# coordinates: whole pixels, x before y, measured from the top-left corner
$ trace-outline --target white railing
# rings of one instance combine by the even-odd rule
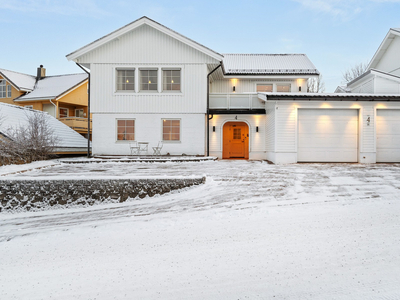
[[[234,93],[229,94],[215,93],[211,93],[210,96],[210,109],[225,109],[229,110],[240,109],[265,109],[265,102],[259,99],[257,93],[236,94]]]

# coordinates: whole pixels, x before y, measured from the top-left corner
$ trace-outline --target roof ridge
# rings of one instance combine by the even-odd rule
[[[42,111],[30,108],[29,108],[22,106],[6,103],[0,102],[0,107],[1,105],[8,106],[14,108],[26,110],[36,112],[47,114],[49,113]]]
[[[6,69],[0,68],[0,72],[2,71],[6,71],[18,74],[29,76],[35,78],[36,78],[36,76],[20,72],[10,70]]]
[[[88,75],[85,73],[74,73],[72,74],[68,74],[52,75],[43,77],[42,80],[50,77],[60,77],[65,76],[80,75]]]
[[[277,53],[273,54],[275,53],[223,53],[223,55],[240,55],[257,56],[306,56],[306,54],[300,53],[280,53],[282,54]]]

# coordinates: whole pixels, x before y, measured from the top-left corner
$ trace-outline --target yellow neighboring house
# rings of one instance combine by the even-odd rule
[[[0,102],[22,106],[36,110],[45,111],[82,135],[87,137],[88,127],[87,121],[88,98],[88,78],[87,73],[50,76],[46,76],[46,69],[41,65],[37,70],[37,76],[29,75],[3,69],[0,69]]]

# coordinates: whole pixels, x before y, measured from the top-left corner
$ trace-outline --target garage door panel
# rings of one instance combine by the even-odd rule
[[[400,162],[400,110],[392,109],[377,109],[376,126],[376,138],[377,162]]]
[[[316,109],[298,109],[298,161],[309,162],[358,162],[358,110]]]

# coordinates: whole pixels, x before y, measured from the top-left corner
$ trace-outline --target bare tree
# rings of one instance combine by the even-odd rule
[[[342,74],[343,83],[347,83],[353,80],[361,75],[366,72],[367,68],[368,65],[365,63],[360,63],[355,65],[343,73]]]
[[[322,79],[322,75],[319,75],[318,78],[312,78],[308,79],[307,84],[307,92],[312,93],[321,93],[325,92],[325,84]]]
[[[57,138],[54,134],[54,130],[49,126],[46,114],[37,112],[39,113],[26,114],[27,122],[26,124],[13,127],[7,129],[3,138],[0,138],[0,164],[19,163],[28,163],[33,161],[46,159],[50,158],[53,154],[58,142]]]

